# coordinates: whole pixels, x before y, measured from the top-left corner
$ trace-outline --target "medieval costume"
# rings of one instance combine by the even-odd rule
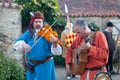
[[[15,50],[16,48],[18,52],[20,48],[21,49],[23,48],[22,45],[23,43],[27,43],[28,45],[33,46],[29,52],[27,53],[25,53],[28,60],[27,65],[28,65],[34,68],[34,70],[30,70],[28,67],[26,75],[26,80],[56,80],[56,74],[54,64],[54,60],[52,56],[53,55],[60,55],[62,53],[62,49],[57,43],[57,47],[55,48],[51,42],[47,41],[45,37],[43,37],[36,35],[36,34],[33,30],[33,32],[31,35],[32,30],[31,28],[33,23],[35,19],[44,19],[38,16],[40,15],[36,16],[38,17],[35,16],[31,19],[29,27],[29,30],[28,30],[16,40],[14,47]],[[37,62],[38,60],[39,64],[34,64],[34,62]],[[38,41],[37,42],[37,43],[34,42]]]
[[[74,33],[72,32],[72,28],[73,24],[69,22],[68,21],[66,27],[65,25],[65,30],[62,31],[61,36],[61,40],[63,44],[62,47],[62,56],[66,61],[66,54],[67,48],[70,46],[67,46],[67,44],[65,40],[67,35]],[[66,68],[66,79],[71,79],[71,75],[70,66],[65,66]]]
[[[62,56],[64,58],[66,58],[66,51],[69,46],[67,46],[67,44],[65,40],[66,36],[73,33],[72,30],[72,28],[73,24],[68,22],[67,23],[66,27],[65,25],[65,30],[62,31],[61,36],[61,40],[63,44],[62,47],[63,48],[62,53],[63,51]]]
[[[102,33],[98,31],[96,32],[96,36],[92,45],[91,45],[89,50],[87,54],[88,54],[88,62],[86,66],[86,70],[85,70],[84,74],[82,74],[80,78],[82,78],[79,80],[94,80],[94,76],[96,75],[96,72],[97,74],[100,70],[101,69],[95,70],[94,69],[99,68],[100,68],[106,65],[108,61],[108,46],[106,42],[106,38],[103,33]],[[74,49],[76,48],[84,42],[84,38],[83,40],[78,34],[77,38],[70,48],[67,50],[66,57],[66,64],[71,64],[72,61],[71,56],[73,49]],[[92,69],[93,67],[93,70]]]

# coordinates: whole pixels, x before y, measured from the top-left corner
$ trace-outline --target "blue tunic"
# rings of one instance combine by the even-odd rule
[[[37,65],[34,69],[34,72],[32,72],[28,70],[27,71],[26,76],[26,80],[56,80],[56,74],[54,65],[54,61],[53,59],[43,64],[41,64]],[[51,43],[47,41],[44,37],[42,37],[35,46],[32,47],[31,51],[26,54],[27,58],[33,60],[42,60],[51,55],[52,55],[51,50]],[[28,31],[26,31],[23,35],[19,37],[16,41],[23,40],[28,44],[31,46],[34,44],[34,37],[30,38],[30,32]],[[34,65],[30,62],[29,63],[30,65]]]

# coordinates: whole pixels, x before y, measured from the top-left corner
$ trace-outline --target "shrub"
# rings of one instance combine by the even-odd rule
[[[18,60],[4,56],[2,52],[0,50],[0,80],[24,80],[25,76],[24,78],[25,74],[25,71],[21,64],[16,61]]]
[[[58,56],[54,56],[55,64],[56,65],[65,65],[65,60],[62,56],[62,55]]]
[[[96,30],[100,31],[100,30],[99,26],[94,23],[90,23],[89,25],[88,23],[89,28],[93,31],[97,31]]]

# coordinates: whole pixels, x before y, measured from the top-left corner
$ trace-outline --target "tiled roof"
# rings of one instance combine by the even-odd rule
[[[61,12],[61,15],[65,16],[66,14],[65,15],[64,3],[66,3],[68,7],[70,17],[71,16],[77,17],[80,16],[85,17],[89,16],[104,17],[115,17],[120,16],[120,0],[58,0]]]

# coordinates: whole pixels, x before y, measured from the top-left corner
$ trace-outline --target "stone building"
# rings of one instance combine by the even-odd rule
[[[108,22],[109,20],[114,22],[117,26],[117,27],[120,26],[119,21],[120,23],[120,0],[73,0],[75,1],[71,0],[58,0],[61,12],[62,17],[63,16],[66,16],[64,5],[66,3],[68,7],[68,13],[71,19],[71,20],[75,18],[82,17],[86,18],[88,21],[88,23],[93,23],[97,24],[100,28],[100,30],[103,30],[105,28],[107,20]]]
[[[17,37],[20,36],[22,31],[21,30],[21,10],[20,6],[14,3],[11,4],[11,6],[9,6],[9,3],[5,3],[3,7],[3,3],[0,2],[0,50],[5,51],[4,53],[7,53],[5,52],[9,53],[13,53],[12,44]]]

